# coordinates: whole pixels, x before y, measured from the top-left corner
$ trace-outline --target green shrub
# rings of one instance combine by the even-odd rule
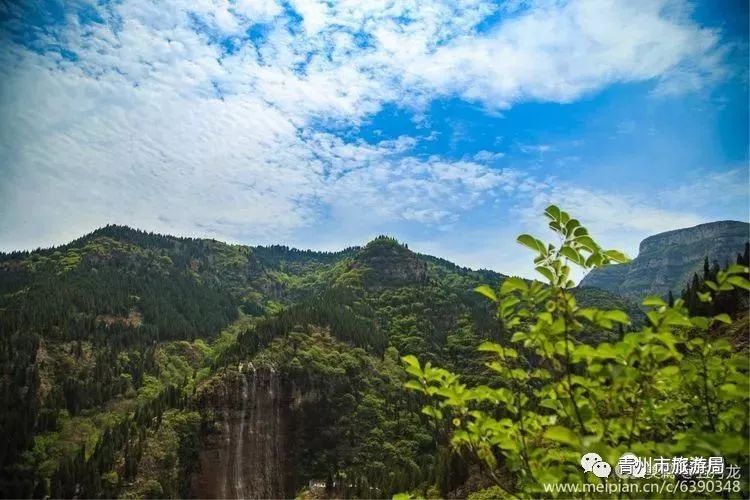
[[[726,464],[740,466],[744,477],[729,494],[747,496],[748,444],[748,353],[735,351],[728,341],[715,334],[716,328],[733,320],[725,314],[708,317],[691,317],[681,299],[670,306],[657,296],[645,299],[647,327],[623,335],[619,342],[590,345],[578,341],[583,329],[615,330],[620,325],[630,325],[630,317],[623,311],[580,307],[572,293],[571,264],[586,270],[628,260],[621,252],[601,249],[578,220],[553,205],[544,212],[560,241],[557,246],[544,243],[529,235],[519,235],[518,242],[535,252],[534,263],[544,282],[507,278],[498,289],[484,285],[476,290],[497,305],[498,316],[513,346],[485,341],[478,349],[494,356],[487,366],[498,374],[493,386],[467,386],[458,375],[406,355],[402,362],[412,378],[405,387],[423,393],[431,402],[422,410],[457,450],[479,462],[484,472],[503,490],[503,496],[534,497],[556,495],[544,489],[544,483],[598,483],[606,480],[584,473],[579,463],[584,453],[595,452],[613,467],[608,482],[649,481],[645,479],[621,479],[613,471],[621,454],[631,452],[640,457],[696,457],[723,456]],[[716,294],[749,288],[746,266],[733,265],[720,273],[700,300],[711,301]]]

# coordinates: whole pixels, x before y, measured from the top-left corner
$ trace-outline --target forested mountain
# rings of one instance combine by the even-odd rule
[[[403,388],[407,378],[399,359],[406,354],[464,373],[463,381],[474,384],[490,383],[487,356],[476,351],[482,341],[508,342],[508,335],[499,325],[495,308],[473,290],[481,284],[499,285],[506,277],[491,271],[466,269],[439,258],[417,254],[391,237],[381,236],[363,246],[332,253],[296,250],[281,246],[255,247],[226,244],[213,240],[172,237],[109,225],[68,244],[50,249],[0,254],[0,399],[0,429],[7,442],[0,450],[0,497],[64,497],[293,496],[304,487],[312,495],[320,483],[344,496],[381,497],[429,484],[435,496],[460,489],[473,470],[438,437],[443,433],[419,412],[420,399]],[[644,319],[635,304],[605,291],[585,287],[575,293],[582,305],[628,309],[636,324]],[[584,331],[582,342],[596,343],[623,335]]]
[[[688,228],[669,231],[651,236],[643,240],[640,245],[638,256],[628,263],[609,266],[592,270],[581,282],[582,286],[595,287],[637,300],[651,294],[666,297],[669,292],[678,295],[688,281],[692,279],[693,274],[702,270],[704,259],[708,258],[711,265],[724,266],[735,261],[737,252],[741,253],[750,236],[750,223],[735,221],[718,221]]]
[[[264,350],[276,338],[305,338],[306,351],[328,358],[330,349],[312,349],[332,334],[345,360],[352,356],[353,368],[337,363],[329,368],[349,370],[339,383],[333,373],[313,375],[322,361],[300,356],[285,359],[285,383],[317,390],[314,401],[327,396],[320,383],[340,399],[363,383],[375,395],[397,401],[390,393],[401,392],[400,369],[381,383],[372,378],[389,355],[393,366],[398,360],[397,348],[465,365],[479,339],[499,336],[491,310],[471,290],[484,281],[497,281],[502,277],[489,271],[475,272],[437,259],[417,255],[391,238],[381,237],[363,247],[332,253],[301,251],[280,246],[256,247],[229,245],[217,241],[156,235],[120,226],[107,226],[61,247],[0,255],[0,328],[2,332],[1,429],[8,442],[0,455],[2,496],[96,496],[131,493],[135,495],[186,495],[200,429],[211,428],[216,416],[199,408],[205,391],[229,377],[227,368]],[[309,448],[311,457],[296,457],[295,470],[304,471],[294,489],[305,481],[343,468],[336,443],[324,442]],[[162,465],[145,458],[155,446],[180,463],[166,475]],[[338,433],[337,415],[356,415],[356,408],[335,407],[332,418],[319,421]],[[347,452],[361,468],[366,451]],[[375,439],[369,446],[385,446],[383,439]],[[179,448],[192,441],[196,446],[189,451]],[[334,457],[326,461],[318,458],[326,452]],[[346,404],[355,405],[359,397],[349,398]]]

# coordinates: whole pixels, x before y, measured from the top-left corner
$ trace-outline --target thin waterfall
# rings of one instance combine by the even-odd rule
[[[280,435],[282,431],[281,420],[281,395],[280,378],[274,374],[272,382],[276,399],[273,404],[274,418],[274,437],[273,441],[274,453],[274,463],[277,469],[274,471],[275,487],[275,491],[280,494],[284,492],[283,476],[280,471],[283,460],[281,449],[282,449]]]
[[[223,409],[223,426],[222,433],[224,437],[224,447],[229,450],[231,443],[231,437],[230,416],[229,409],[225,406]],[[221,481],[220,498],[227,498],[227,489],[228,475]],[[230,465],[228,455],[223,461],[224,470],[229,470]]]
[[[252,471],[250,478],[251,481],[250,496],[254,497],[258,496],[256,481],[258,466],[256,462],[257,453],[258,425],[258,409],[260,405],[258,392],[259,376],[253,367],[252,384],[252,410],[250,418],[250,434],[248,438],[250,442],[251,449],[249,454],[251,463],[250,467]]]
[[[242,363],[234,377],[227,377],[222,391],[213,393],[213,399],[207,400],[217,414],[223,416],[220,432],[206,437],[205,445],[201,453],[201,468],[193,477],[192,496],[200,498],[281,498],[289,496],[291,472],[288,446],[291,429],[291,393],[286,390],[280,373],[271,367],[255,368],[252,363]]]
[[[270,367],[269,374],[269,378],[267,382],[267,403],[264,407],[263,416],[264,432],[262,436],[261,435],[263,452],[261,457],[263,470],[263,482],[262,487],[264,491],[273,492],[273,481],[275,461],[272,453],[273,441],[275,441],[276,433],[274,427],[273,413],[275,404],[274,397],[274,382],[277,378],[274,369]]]
[[[245,429],[246,413],[248,397],[248,383],[246,375],[240,371],[241,387],[241,408],[239,428],[239,432],[236,440],[235,457],[234,470],[235,492],[236,498],[244,498],[244,455]]]

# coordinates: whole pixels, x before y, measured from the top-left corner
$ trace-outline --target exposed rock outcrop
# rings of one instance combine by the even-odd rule
[[[634,299],[638,299],[651,294],[664,296],[671,290],[677,296],[695,272],[700,270],[706,257],[722,266],[735,261],[737,254],[742,252],[745,244],[750,237],[750,224],[737,221],[718,221],[689,228],[674,230],[648,237],[641,242],[638,256],[627,264],[613,265],[592,271],[582,280],[581,285],[600,288]]]
[[[216,417],[216,431],[207,437],[200,455],[200,468],[191,481],[191,495],[196,498],[288,498],[294,495],[289,444],[291,422],[290,409],[292,395],[277,372],[267,369],[255,371],[250,364],[234,376],[228,375],[203,394],[202,401],[205,410],[211,409]]]

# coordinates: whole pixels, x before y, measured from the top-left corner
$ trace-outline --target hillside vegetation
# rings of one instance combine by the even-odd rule
[[[719,488],[725,497],[747,497],[749,478],[739,475],[729,482],[725,467],[748,470],[750,379],[747,350],[731,343],[725,327],[733,324],[732,314],[747,322],[748,265],[740,254],[738,263],[705,275],[697,294],[704,311],[691,310],[682,298],[668,302],[653,294],[642,301],[648,321],[643,327],[593,345],[579,341],[589,327],[605,332],[633,323],[624,310],[580,305],[571,290],[570,272],[573,265],[589,270],[628,260],[621,252],[600,248],[579,221],[552,204],[544,213],[560,244],[546,244],[530,235],[519,235],[518,242],[532,250],[536,269],[544,281],[527,282],[517,278],[506,279],[499,287],[484,285],[476,290],[496,305],[501,324],[511,333],[510,342],[483,342],[477,350],[492,356],[487,365],[495,374],[490,385],[467,383],[465,375],[421,360],[412,355],[402,357],[405,368],[412,378],[405,387],[424,396],[422,412],[431,417],[446,443],[482,467],[482,475],[494,484],[478,497],[541,497],[567,494],[549,487],[562,484],[577,486],[580,493],[598,493],[586,486],[606,483],[625,488],[606,491],[621,496],[645,497],[662,490],[645,488],[644,484],[670,484],[666,497],[713,497]],[[612,475],[626,451],[638,457],[665,457],[669,466],[638,472],[624,471]],[[673,457],[721,457],[721,470],[707,473],[688,468],[688,458],[676,469]],[[601,474],[580,471],[585,457],[596,458]],[[727,295],[739,300],[725,301]]]
[[[462,374],[463,383],[485,387],[497,382],[492,353],[476,351],[486,341],[509,346],[515,331],[499,321],[497,308],[473,290],[483,284],[524,283],[487,270],[469,270],[438,258],[414,253],[393,238],[382,236],[363,246],[336,252],[303,251],[281,246],[253,247],[147,233],[121,226],[108,226],[60,247],[0,255],[0,398],[0,428],[7,442],[0,452],[0,497],[187,497],[201,472],[202,454],[208,442],[223,442],[242,407],[242,429],[248,395],[241,390],[250,366],[261,380],[276,379],[284,395],[279,422],[288,449],[278,451],[291,494],[319,495],[304,489],[310,480],[322,480],[340,496],[385,497],[408,489],[437,497],[486,486],[485,475],[447,439],[447,426],[434,424],[435,413],[419,413],[423,400],[404,386],[409,377],[398,361],[407,354]],[[575,298],[584,306],[627,311],[632,320],[612,329],[593,324],[581,325],[578,348],[616,341],[649,321],[633,302],[597,288],[574,289]],[[504,485],[518,491],[521,483]]]

